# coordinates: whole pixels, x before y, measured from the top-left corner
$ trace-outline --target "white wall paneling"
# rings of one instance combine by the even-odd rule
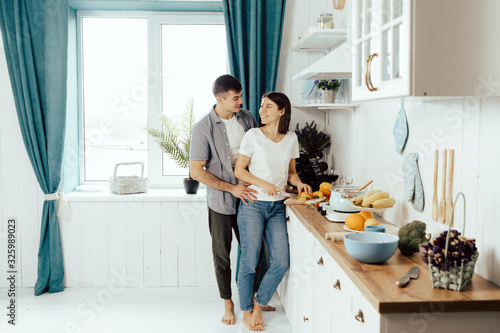
[[[373,178],[376,187],[387,190],[398,200],[397,206],[383,213],[385,218],[401,226],[416,219],[427,223],[429,231],[436,235],[446,226],[432,221],[432,208],[434,149],[440,149],[439,162],[441,167],[443,149],[455,149],[455,163],[453,191],[453,199],[460,190],[465,194],[467,201],[466,235],[477,239],[477,244],[480,254],[476,268],[476,272],[495,283],[500,284],[499,244],[495,240],[499,230],[495,223],[495,218],[500,212],[495,201],[497,189],[500,182],[497,171],[500,166],[499,155],[500,97],[488,97],[472,102],[475,97],[461,98],[407,98],[404,103],[409,125],[409,138],[402,156],[396,153],[392,130],[400,105],[400,99],[393,99],[361,103],[356,112],[355,144],[351,146],[350,154],[342,154],[340,158],[350,159],[354,155],[355,164],[353,170],[356,184],[360,184]],[[425,208],[423,213],[416,212],[411,205],[404,200],[404,182],[401,171],[401,163],[408,153],[419,151],[419,168],[423,183],[425,196]],[[461,232],[463,224],[462,203],[457,206],[456,228]],[[439,167],[438,180],[438,199],[440,199],[442,175]],[[328,129],[333,133],[338,128],[331,124]],[[339,115],[333,113],[333,118],[342,121]]]
[[[161,259],[161,286],[177,286],[178,276],[178,252],[177,243],[178,239],[177,236],[179,232],[179,224],[177,219],[172,217],[172,212],[176,212],[177,208],[177,203],[173,202],[162,202],[160,207],[161,215],[161,219],[165,221],[161,228]]]
[[[208,228],[208,219],[206,203],[202,201],[170,202],[155,201],[99,202],[80,202],[70,202],[72,215],[70,219],[61,223],[66,273],[65,285],[69,287],[92,286],[105,286],[117,275],[126,275],[126,287],[187,286],[215,286],[215,278],[211,250],[211,240]]]
[[[144,243],[144,284],[150,286],[161,286],[161,204],[153,202],[143,202],[143,229],[144,235],[143,239]]]

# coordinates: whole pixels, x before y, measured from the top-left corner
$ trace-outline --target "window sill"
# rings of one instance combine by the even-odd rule
[[[206,201],[206,189],[200,189],[197,194],[186,194],[184,189],[148,189],[147,193],[123,195],[118,195],[109,191],[109,189],[103,186],[101,190],[92,186],[92,192],[79,190],[72,192],[66,196],[68,202],[89,202],[93,201],[106,202],[135,202],[158,201],[185,202],[185,201],[192,202],[201,202]]]

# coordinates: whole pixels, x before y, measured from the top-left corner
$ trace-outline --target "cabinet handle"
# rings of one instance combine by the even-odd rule
[[[376,91],[379,89],[375,87],[374,88],[371,78],[371,65],[373,60],[375,56],[379,56],[378,55],[377,53],[374,53],[371,57],[369,61],[368,79],[372,90],[370,91]]]
[[[286,222],[290,222],[290,217],[288,216],[286,216]]]
[[[304,322],[309,321],[309,318],[304,316],[303,319]]]
[[[368,71],[369,65],[373,56],[374,55],[370,55],[367,59],[365,69],[365,82],[367,87],[369,91],[373,91],[369,83],[368,78]]]
[[[317,262],[318,265],[323,266],[323,259],[321,256],[320,258]]]
[[[335,289],[340,290],[341,290],[341,285],[339,279],[337,279],[335,284],[333,286]]]
[[[357,311],[359,312],[355,315],[355,319],[360,322],[363,323],[364,323],[364,318],[362,310],[361,309]]]

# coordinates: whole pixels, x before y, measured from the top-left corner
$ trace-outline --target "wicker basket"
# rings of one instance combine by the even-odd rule
[[[130,194],[147,193],[147,185],[148,179],[143,177],[144,173],[144,164],[141,162],[127,162],[125,163],[119,163],[115,165],[114,171],[114,175],[110,176],[109,187],[111,192],[122,195],[125,194]],[[141,176],[117,176],[117,170],[120,165],[134,165],[139,163],[141,166]]]
[[[429,259],[428,267],[429,267],[431,281],[433,288],[437,288],[448,289],[458,291],[462,291],[472,279],[476,262],[479,255],[478,251],[472,256],[470,261],[464,264],[464,260],[462,260],[460,267],[451,267],[447,270],[442,270],[432,266]],[[445,257],[445,261],[447,261],[449,237],[455,209],[459,196],[462,196],[464,203],[464,220],[462,234],[464,236],[465,228],[465,219],[466,207],[465,197],[461,191],[457,196],[455,200],[446,239]]]

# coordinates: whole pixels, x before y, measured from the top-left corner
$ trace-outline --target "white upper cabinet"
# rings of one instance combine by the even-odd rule
[[[500,94],[500,85],[490,84],[500,80],[500,67],[497,63],[500,53],[500,47],[494,30],[500,16],[500,1],[431,0],[354,0],[352,30],[353,89],[352,93],[354,101],[407,96],[480,96]]]

